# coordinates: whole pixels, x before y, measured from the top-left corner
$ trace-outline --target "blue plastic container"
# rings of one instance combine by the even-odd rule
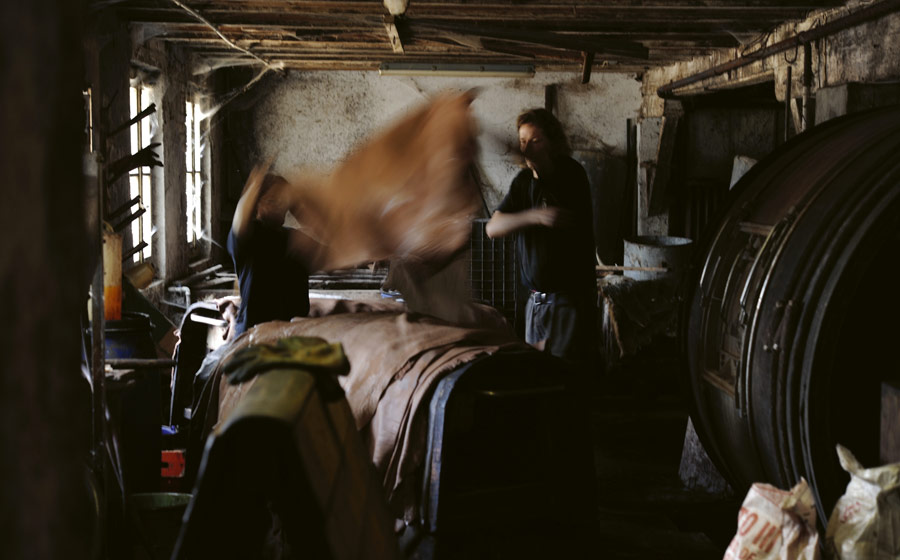
[[[152,336],[152,327],[149,315],[141,313],[123,313],[123,318],[119,320],[110,320],[105,322],[105,358],[110,359],[139,358],[151,359],[156,357],[155,346]]]

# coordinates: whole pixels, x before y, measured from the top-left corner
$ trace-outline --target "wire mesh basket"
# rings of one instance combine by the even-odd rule
[[[512,324],[516,324],[517,314],[516,296],[517,284],[517,264],[515,254],[515,235],[491,240],[485,232],[486,218],[473,221],[470,242],[471,253],[469,271],[470,284],[474,300],[491,306],[499,310]]]

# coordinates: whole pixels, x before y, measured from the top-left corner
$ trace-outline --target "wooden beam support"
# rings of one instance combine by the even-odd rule
[[[539,31],[523,31],[510,29],[442,23],[416,24],[416,27],[430,28],[475,36],[541,45],[571,50],[596,52],[634,59],[647,59],[650,53],[642,44],[624,40],[618,41],[610,41]]]
[[[882,382],[881,403],[880,453],[880,460],[881,464],[900,462],[900,381]]]
[[[555,115],[557,108],[557,104],[558,92],[556,84],[547,84],[544,89],[544,108]]]
[[[516,30],[523,32],[541,31],[574,36],[610,40],[630,39],[634,41],[673,40],[713,46],[731,47],[741,45],[731,33],[757,33],[767,25],[775,25],[774,21],[739,21],[729,22],[727,31],[708,23],[693,21],[663,21],[652,23],[635,20],[614,20],[586,18],[575,20],[567,19],[555,21],[551,24],[526,20],[504,20],[500,16],[476,21],[478,25],[499,26],[514,22]],[[323,36],[348,32],[368,32],[380,21],[368,16],[354,16],[342,17],[338,14],[284,14],[279,20],[273,16],[250,15],[242,18],[232,15],[224,15],[219,18],[218,29],[231,36],[245,35],[254,37],[264,34]],[[178,33],[209,30],[208,26],[199,24],[195,21],[169,18],[156,21],[151,18],[145,18],[143,13],[135,13],[136,23],[153,23],[163,25],[169,32]],[[425,25],[432,22],[441,23],[449,20],[420,18],[413,21]],[[456,23],[471,23],[470,18],[457,18]],[[714,44],[709,44],[710,39],[714,40]]]
[[[842,5],[843,1],[793,3],[775,2],[773,6],[698,6],[696,0],[686,0],[680,5],[667,2],[665,6],[657,2],[646,6],[634,5],[634,0],[624,0],[619,6],[608,2],[573,6],[571,2],[523,2],[512,0],[508,2],[475,3],[468,1],[444,2],[416,2],[405,11],[404,15],[411,18],[439,18],[449,21],[497,19],[507,20],[552,22],[562,20],[594,20],[642,22],[650,24],[679,20],[718,25],[742,20],[746,21],[779,23],[791,19],[803,19],[811,10],[826,8],[827,4]],[[225,2],[204,2],[204,14],[217,24],[240,20],[263,20],[277,21],[287,16],[293,19],[315,17],[370,16],[384,14],[384,6],[374,2],[332,0],[320,2],[305,2],[292,0],[290,13],[285,12],[285,2],[260,2],[256,0],[232,1]],[[156,20],[186,20],[172,8],[145,5],[123,7],[121,12],[126,19],[136,21],[133,15],[140,14],[141,21]]]
[[[794,127],[794,133],[798,134],[804,131],[804,125],[802,117],[802,98],[793,98],[790,102],[790,109]]]
[[[92,446],[91,402],[103,392],[99,385],[90,386],[82,373],[84,314],[90,278],[102,252],[96,211],[101,194],[89,199],[88,190],[98,194],[102,165],[96,174],[83,173],[84,142],[83,91],[86,76],[99,77],[101,64],[115,57],[100,58],[94,38],[82,36],[88,28],[86,3],[37,0],[25,3],[0,2],[0,16],[5,32],[0,35],[0,46],[8,79],[0,89],[0,104],[8,109],[1,118],[5,142],[0,154],[4,233],[0,238],[0,308],[6,318],[0,355],[0,458],[0,516],[3,520],[3,558],[65,558],[88,560],[96,550],[110,554],[100,527],[126,527],[112,507],[95,510],[93,506],[117,501],[111,485],[104,485],[106,448]],[[101,105],[100,79],[92,82],[92,103]],[[117,118],[114,109],[107,115],[94,114],[95,135],[105,117]],[[103,337],[102,304],[93,324]],[[93,302],[102,301],[102,272],[99,293],[95,290]],[[93,214],[94,226],[89,228],[86,218]]]
[[[396,23],[398,18],[395,16],[387,13],[383,18],[384,25],[394,53],[403,54],[404,52],[404,46]]]
[[[738,36],[756,36],[790,20],[803,20],[811,9],[843,4],[840,0],[742,0],[738,6],[728,0],[674,0],[662,3],[657,0],[608,0],[603,2],[573,3],[566,0],[492,0],[486,4],[464,0],[383,0],[377,3],[359,0],[207,0],[200,6],[187,0],[173,0],[171,6],[146,0],[133,0],[116,9],[117,15],[126,21],[164,29],[164,33],[152,35],[159,40],[184,45],[195,54],[214,57],[225,64],[245,65],[254,57],[270,62],[301,64],[308,53],[323,53],[341,65],[363,65],[372,57],[458,56],[476,63],[514,63],[526,59],[537,67],[545,65],[564,71],[580,63],[584,82],[588,82],[592,71],[613,71],[628,67],[640,71],[709,54],[711,49],[739,47]],[[235,50],[233,57],[208,54],[211,39]],[[604,62],[588,69],[585,52],[600,58]],[[383,41],[387,32],[391,51]],[[508,56],[497,62],[497,52]]]
[[[594,57],[595,56],[593,52],[584,51],[582,54],[583,55],[582,76],[581,83],[585,84],[589,83]]]
[[[684,111],[680,102],[667,99],[665,105],[656,158],[656,165],[649,188],[649,209],[650,215],[655,215],[661,212],[666,208],[667,200],[667,191],[670,177],[678,127]]]

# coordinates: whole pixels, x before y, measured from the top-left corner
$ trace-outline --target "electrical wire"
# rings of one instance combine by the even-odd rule
[[[268,61],[264,59],[247,49],[241,47],[226,37],[214,24],[199,13],[179,0],[169,0],[173,3],[187,12],[192,16],[206,25],[211,29],[224,41],[230,46],[235,49],[249,55],[263,64],[270,70],[281,70]]]

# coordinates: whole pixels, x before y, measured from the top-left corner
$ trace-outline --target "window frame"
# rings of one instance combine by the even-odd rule
[[[133,248],[139,246],[143,241],[148,245],[131,257],[131,265],[152,260],[154,255],[152,238],[154,234],[153,215],[154,183],[153,168],[149,166],[142,166],[129,170],[128,176],[129,201],[140,194],[140,201],[129,208],[131,214],[144,209],[144,213],[130,224]],[[153,88],[138,80],[132,80],[129,90],[129,114],[132,118],[153,103]],[[129,145],[132,154],[149,146],[153,135],[151,116],[148,116],[129,126]]]
[[[202,116],[200,104],[189,98],[185,100],[185,205],[186,219],[184,236],[190,249],[191,257],[202,253],[205,245],[204,232],[207,228],[208,216],[206,189],[207,184],[204,170],[203,153],[203,137],[205,120]]]

